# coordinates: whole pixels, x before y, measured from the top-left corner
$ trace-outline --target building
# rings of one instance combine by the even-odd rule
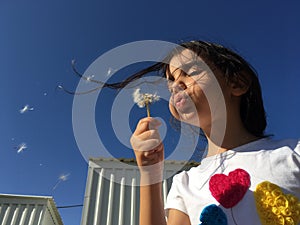
[[[84,202],[81,225],[138,225],[139,217],[139,190],[138,186],[139,182],[139,173],[135,160],[125,159],[119,159],[119,160],[111,158],[107,159],[103,158],[95,158],[89,160],[89,165]],[[163,195],[165,203],[166,197],[171,185],[171,179],[177,172],[191,167],[198,164],[194,163],[188,163],[185,161],[165,161],[164,168]]]
[[[34,196],[16,195],[0,194],[0,219],[1,225],[64,225],[52,197],[44,196]]]

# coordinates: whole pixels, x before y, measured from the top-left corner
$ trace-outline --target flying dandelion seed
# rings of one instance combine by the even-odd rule
[[[107,76],[110,76],[114,71],[114,69],[110,67],[109,67],[107,72]]]
[[[33,111],[34,109],[35,108],[28,106],[30,105],[26,105],[21,109],[18,111],[22,114],[28,111]]]
[[[22,143],[16,147],[14,148],[18,150],[17,151],[18,154],[24,151],[27,147],[26,143]]]
[[[45,96],[47,96],[47,93],[45,92],[42,94]]]
[[[91,75],[86,77],[86,82],[91,82],[91,81],[94,77],[94,75]]]
[[[70,174],[64,174],[59,176],[59,180],[64,181],[68,180],[68,178]]]
[[[65,181],[69,179],[70,174],[63,174],[59,176],[58,179],[58,180],[52,189],[53,190],[55,190],[60,183]]]
[[[141,108],[145,107],[146,105],[147,112],[147,116],[150,117],[150,109],[149,105],[155,102],[159,101],[160,97],[156,93],[154,94],[144,93],[140,93],[140,88],[137,88],[133,93],[133,101]]]

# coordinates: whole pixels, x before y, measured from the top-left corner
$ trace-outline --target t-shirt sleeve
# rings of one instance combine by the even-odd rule
[[[166,203],[165,208],[165,212],[167,217],[168,215],[168,210],[171,209],[175,209],[183,212],[187,214],[188,214],[187,211],[185,203],[183,197],[184,196],[182,192],[184,189],[184,183],[185,185],[184,177],[185,173],[183,172],[179,174],[178,174],[173,177],[173,180],[171,188],[168,194]]]
[[[294,150],[298,155],[299,157],[300,155],[300,139],[298,139],[298,142]]]

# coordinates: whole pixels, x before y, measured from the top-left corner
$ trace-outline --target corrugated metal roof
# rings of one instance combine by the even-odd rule
[[[87,179],[84,203],[81,225],[137,225],[139,218],[139,172],[134,159],[95,158],[91,158],[89,162],[89,167]],[[165,161],[164,166],[164,177],[169,179],[163,180],[163,198],[165,203],[167,194],[170,188],[173,175],[182,170],[199,164],[183,161]]]
[[[58,212],[54,201],[52,197],[46,196],[17,195],[7,194],[0,194],[0,219],[1,225],[64,225]]]
[[[89,160],[93,162],[98,163],[102,161],[103,162],[121,162],[128,163],[134,165],[136,165],[136,159],[134,158],[104,158],[101,157],[97,158],[90,158]],[[166,159],[165,164],[171,164],[182,165],[190,167],[199,165],[200,163],[195,161],[191,161],[177,160],[167,160]]]

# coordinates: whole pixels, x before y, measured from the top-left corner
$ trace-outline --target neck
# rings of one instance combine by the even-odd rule
[[[218,133],[220,132],[216,132],[213,134],[208,132],[204,132],[208,141],[208,152],[207,157],[215,155],[237,147],[251,142],[256,140],[260,138],[258,137],[257,137],[250,133],[241,125],[239,125],[235,126],[227,127],[224,132]]]

